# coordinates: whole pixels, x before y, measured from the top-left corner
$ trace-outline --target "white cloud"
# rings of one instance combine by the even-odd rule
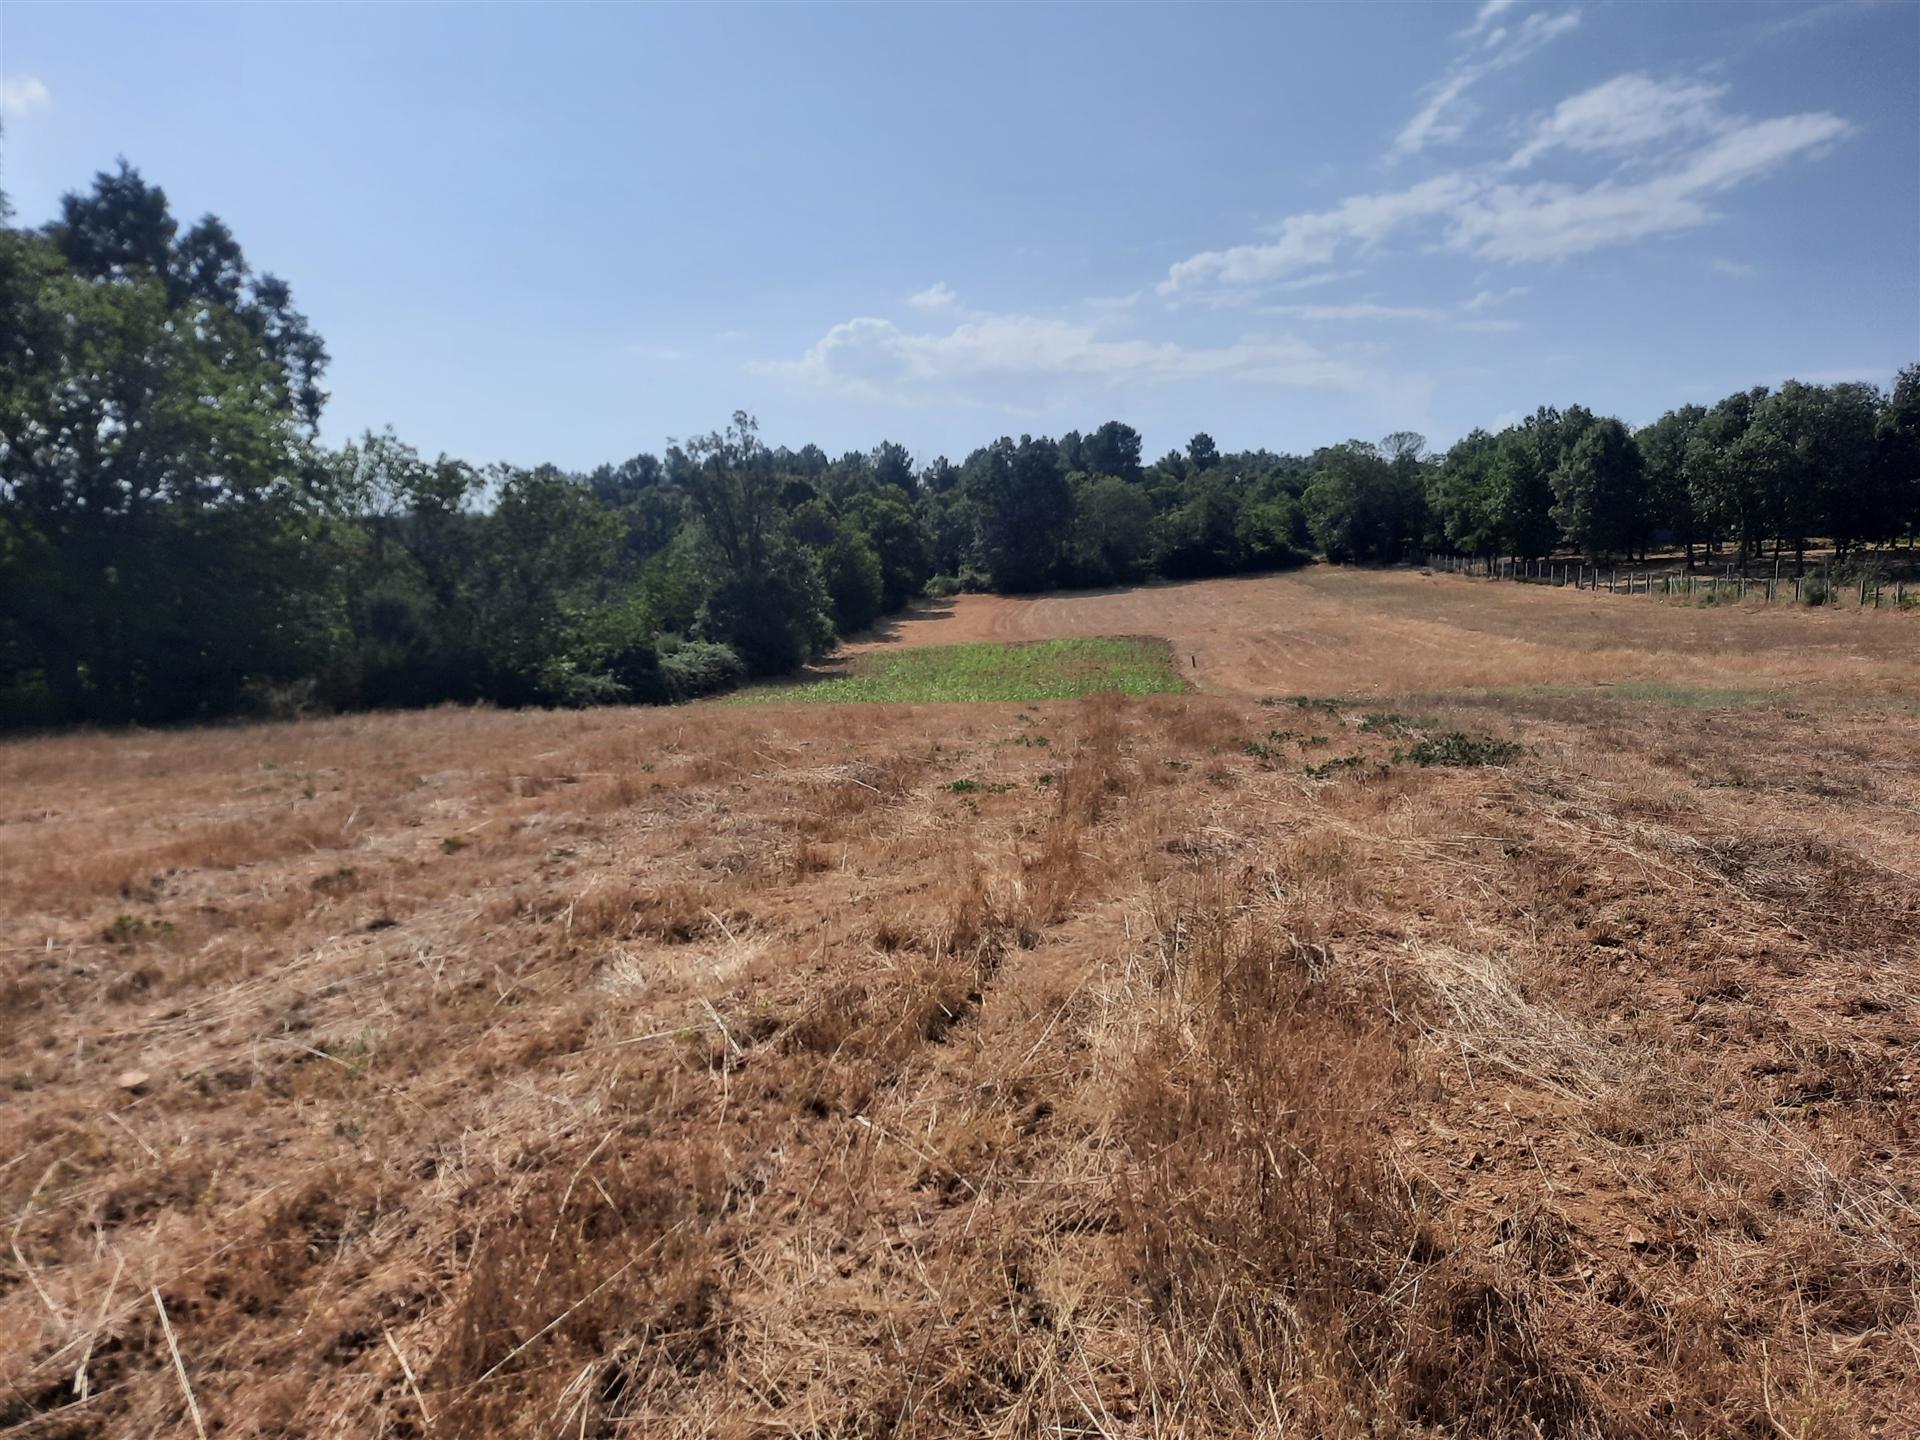
[[[1226,345],[1193,347],[1167,341],[1104,338],[1094,326],[1039,315],[979,315],[943,332],[910,332],[883,318],[857,318],[835,325],[797,360],[765,363],[758,370],[868,397],[904,402],[957,401],[1028,410],[1066,388],[1206,379],[1251,381],[1300,386],[1358,387],[1363,377],[1355,366],[1291,336],[1251,337]]]
[[[1629,184],[1606,180],[1584,188],[1554,183],[1490,185],[1452,211],[1446,245],[1487,258],[1512,261],[1553,260],[1607,246],[1701,226],[1718,217],[1707,201],[1714,195],[1763,174],[1792,157],[1839,139],[1850,128],[1845,120],[1822,112],[1737,124],[1661,173]]]
[[[1486,317],[1484,313],[1528,293],[1528,287],[1514,287],[1503,292],[1484,290],[1464,301],[1445,306],[1392,305],[1369,302],[1330,304],[1280,304],[1257,307],[1259,313],[1318,323],[1385,322],[1414,322],[1480,333],[1512,331],[1521,328],[1517,320]]]
[[[1472,38],[1482,33],[1493,21],[1516,5],[1519,0],[1486,0],[1479,9],[1472,24],[1465,30],[1459,33],[1461,38]]]
[[[958,306],[958,296],[945,282],[937,282],[927,288],[908,297],[907,303],[916,309],[929,312],[950,310]]]
[[[1460,305],[1461,310],[1468,313],[1484,311],[1523,297],[1530,292],[1531,286],[1515,286],[1502,291],[1482,290]]]
[[[1709,262],[1709,266],[1716,272],[1739,278],[1751,278],[1759,274],[1759,267],[1750,263],[1737,261],[1723,257],[1714,257]]]
[[[1428,87],[1419,109],[1397,134],[1387,157],[1389,163],[1424,150],[1430,145],[1459,139],[1465,132],[1467,120],[1465,97],[1470,89],[1489,75],[1521,62],[1550,41],[1578,27],[1581,13],[1575,8],[1556,15],[1536,12],[1527,16],[1516,28],[1499,27],[1488,32],[1479,47],[1466,58],[1456,59],[1441,78]],[[1485,5],[1465,37],[1476,35],[1485,24],[1510,6]]]
[[[1443,308],[1387,305],[1368,302],[1354,302],[1341,304],[1286,304],[1260,307],[1258,313],[1275,315],[1317,322],[1382,321],[1419,321],[1440,324],[1450,318],[1450,313]]]
[[[34,76],[19,76],[10,78],[0,78],[0,114],[22,118],[33,110],[50,103],[51,95],[45,84]]]
[[[1171,265],[1159,293],[1217,304],[1247,303],[1255,292],[1281,283],[1290,272],[1332,265],[1405,232],[1438,229],[1439,247],[1501,261],[1544,261],[1705,225],[1718,218],[1712,197],[1768,173],[1797,156],[1815,153],[1851,133],[1850,122],[1828,112],[1813,112],[1756,120],[1723,112],[1717,107],[1721,87],[1663,84],[1628,75],[1577,96],[1557,109],[1508,165],[1448,172],[1401,191],[1351,197],[1332,210],[1301,213],[1281,221],[1274,240],[1202,252]],[[1562,151],[1604,154],[1633,162],[1631,170],[1586,185],[1547,180],[1521,183],[1498,178],[1507,168]]]
[[[1562,101],[1551,115],[1537,125],[1531,139],[1506,162],[1510,169],[1524,168],[1556,149],[1612,156],[1643,154],[1670,141],[1695,139],[1718,132],[1730,123],[1717,104],[1728,88],[1724,85],[1658,81],[1639,74],[1626,74]]]
[[[1372,246],[1406,223],[1449,213],[1472,195],[1476,183],[1459,174],[1442,175],[1395,194],[1351,196],[1335,209],[1290,217],[1280,225],[1277,240],[1201,253],[1173,265],[1158,289],[1164,295],[1205,291],[1211,288],[1243,288],[1278,279],[1290,271],[1328,264],[1346,248]]]
[[[1322,272],[1279,283],[1276,288],[1293,291],[1315,288],[1360,276],[1364,272],[1349,269]]]

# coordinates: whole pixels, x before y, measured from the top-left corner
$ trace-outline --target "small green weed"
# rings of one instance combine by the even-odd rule
[[[1522,747],[1513,742],[1489,736],[1474,736],[1456,730],[1436,736],[1422,738],[1404,757],[1421,766],[1475,767],[1504,765],[1522,754]]]
[[[101,931],[102,942],[117,945],[130,945],[145,939],[169,936],[175,933],[175,925],[165,921],[151,922],[140,916],[124,913],[116,916],[112,922]]]
[[[1360,754],[1351,754],[1333,758],[1319,765],[1304,767],[1303,772],[1309,779],[1328,779],[1343,770],[1356,768],[1367,763],[1367,757]]]

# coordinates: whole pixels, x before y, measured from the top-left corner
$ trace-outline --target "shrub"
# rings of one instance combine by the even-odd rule
[[[1458,731],[1421,739],[1406,756],[1419,766],[1473,767],[1505,764],[1519,756],[1522,748],[1516,743],[1494,737],[1469,735]]]
[[[666,694],[673,701],[686,700],[735,688],[746,676],[746,667],[737,653],[728,645],[698,641],[677,641],[663,646],[657,665]]]

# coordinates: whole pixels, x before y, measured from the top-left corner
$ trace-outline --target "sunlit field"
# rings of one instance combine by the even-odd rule
[[[1920,1178],[1914,1083],[1920,1053],[1920,616],[1681,608],[1462,579],[1319,568],[1295,575],[1018,601],[974,596],[928,605],[810,689],[664,709],[462,710],[19,740],[0,745],[0,1083],[0,1433],[323,1435],[1895,1436],[1920,1425]],[[1173,692],[1049,699],[1051,684]]]

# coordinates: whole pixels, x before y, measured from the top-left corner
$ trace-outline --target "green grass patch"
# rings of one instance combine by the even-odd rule
[[[1173,671],[1164,642],[1128,637],[1097,637],[1014,644],[982,643],[875,651],[859,657],[853,673],[795,685],[759,687],[739,693],[723,703],[972,702],[1070,699],[1097,693],[1145,694],[1178,692],[1186,688]]]
[[[1620,682],[1602,685],[1547,685],[1528,687],[1523,693],[1560,697],[1582,697],[1639,702],[1702,710],[1765,705],[1780,698],[1777,691],[1765,689],[1703,686],[1651,680]]]

